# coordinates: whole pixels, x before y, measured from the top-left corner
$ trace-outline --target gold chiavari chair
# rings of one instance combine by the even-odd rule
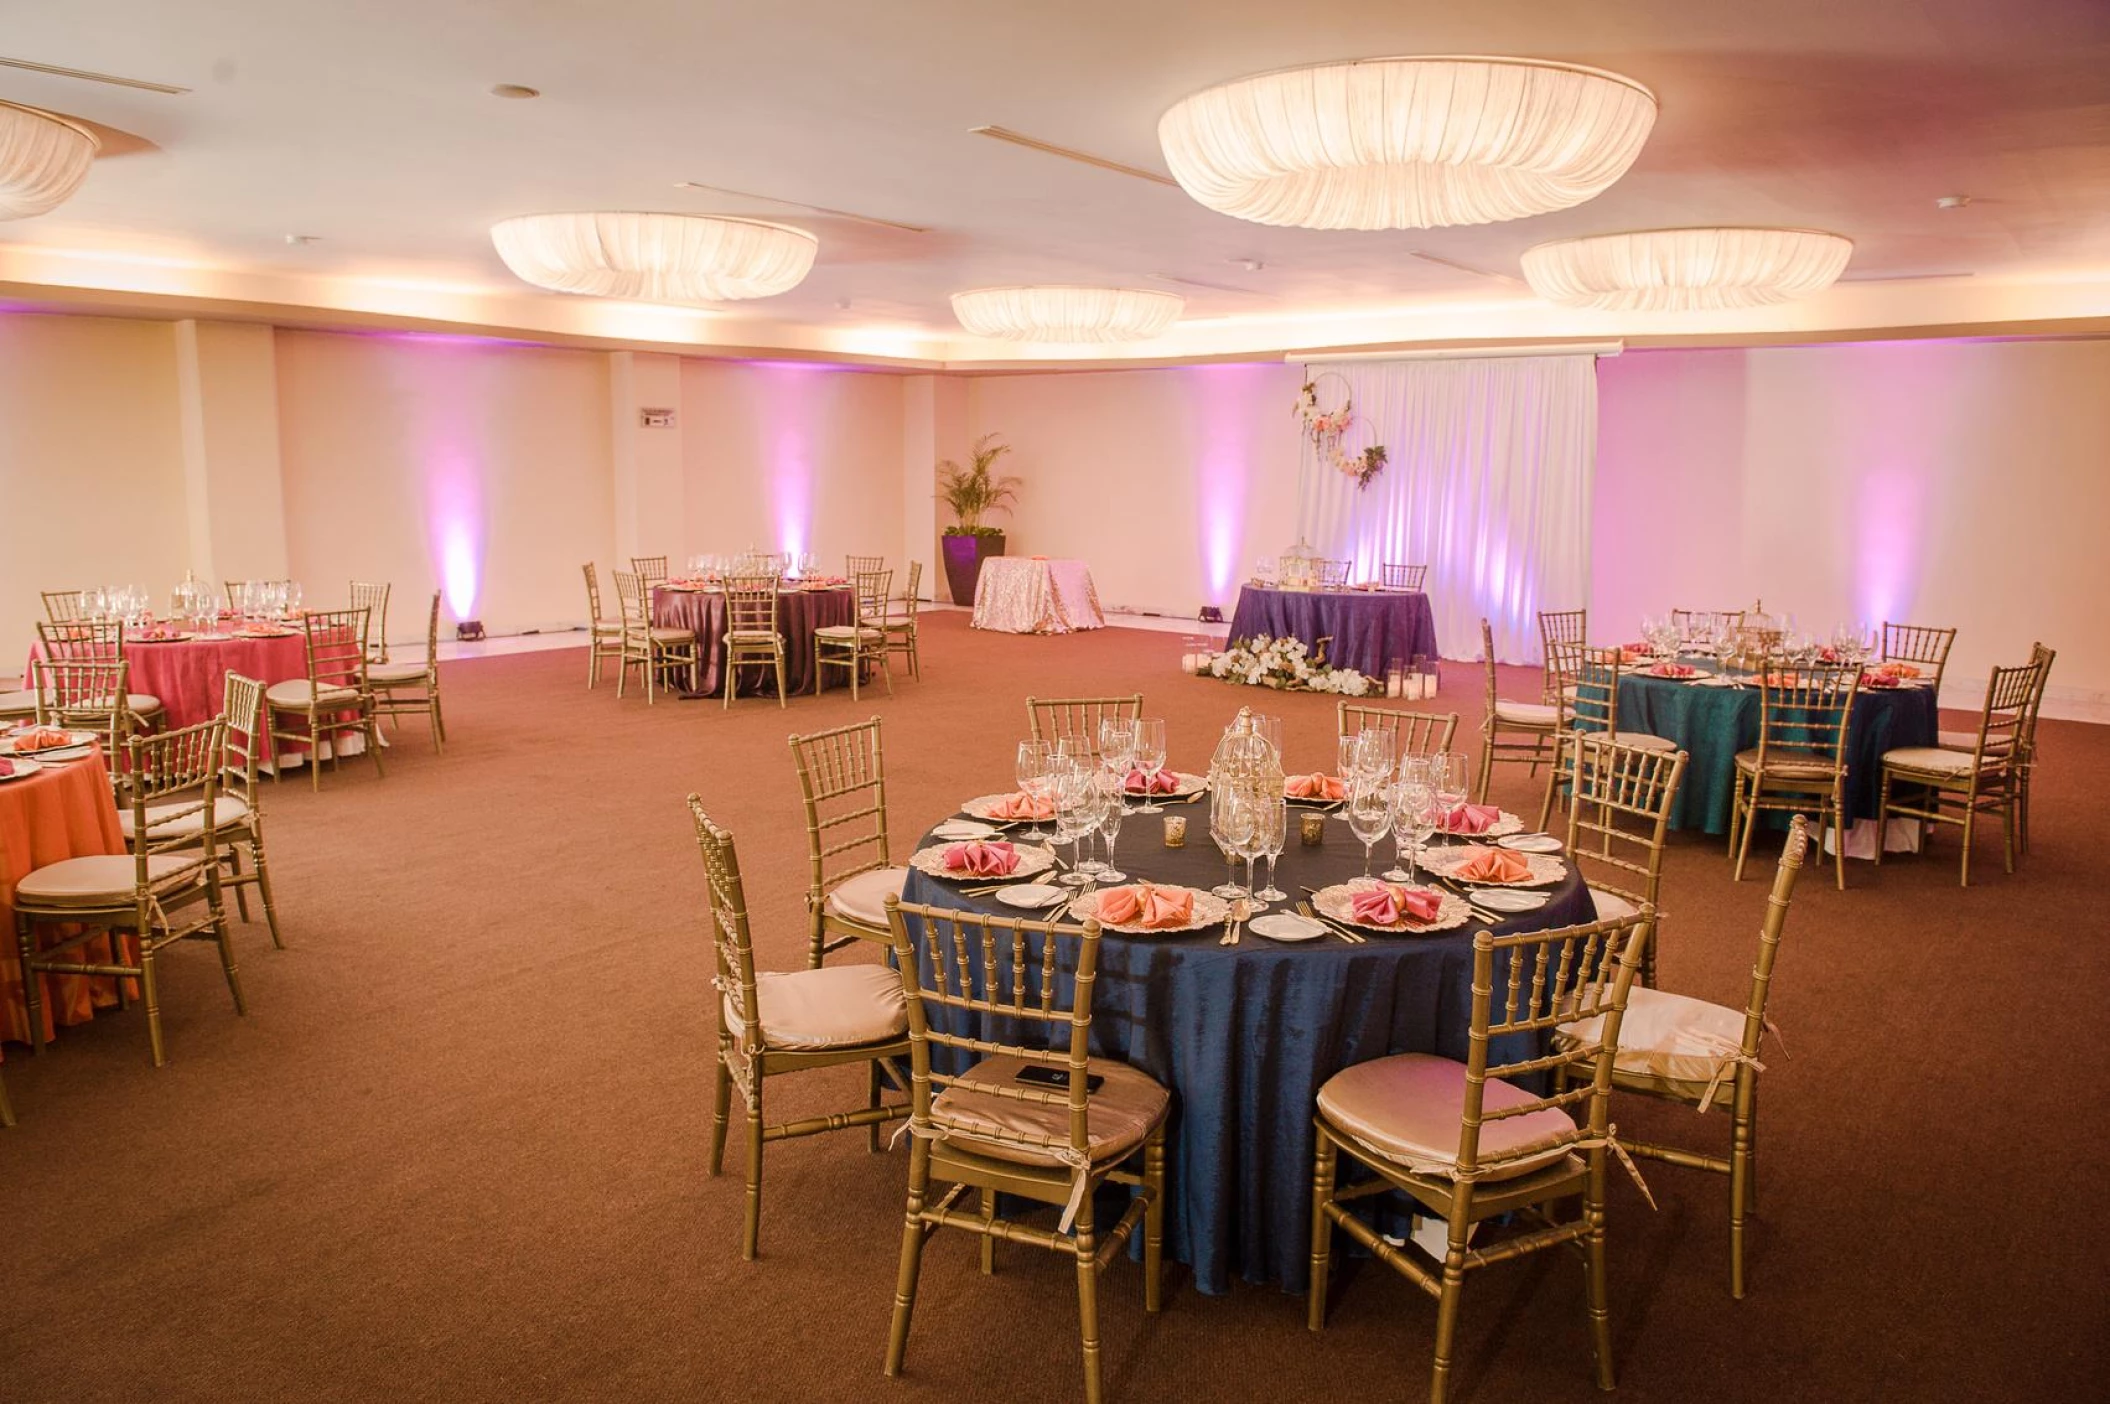
[[[426,718],[435,752],[443,754],[445,735],[440,692],[440,676],[438,652],[441,593],[434,590],[429,604],[426,646],[422,660],[370,663],[367,671],[373,690],[376,716],[392,718],[421,714]]]
[[[1952,824],[1963,830],[1960,884],[1967,886],[1975,818],[1981,813],[1998,813],[2003,825],[2005,871],[2014,873],[2022,772],[2033,722],[2032,707],[2048,664],[2035,656],[2029,664],[1993,669],[1974,744],[1969,752],[1937,747],[1896,748],[1883,753],[1878,828],[1885,834],[1891,814],[1919,820],[1923,843],[1930,824]],[[1907,795],[1894,792],[1897,786],[1909,787]]]
[[[1760,672],[1760,730],[1758,744],[1736,754],[1730,841],[1735,880],[1740,881],[1758,815],[1766,811],[1795,813],[1813,806],[1817,809],[1820,840],[1827,826],[1838,829],[1842,826],[1852,710],[1862,674],[1860,667],[1801,666],[1790,670],[1769,659]],[[1835,836],[1834,849],[1837,887],[1844,890],[1844,830]]]
[[[216,811],[224,722],[219,719],[129,742],[120,782],[131,808],[134,833],[152,833],[149,806],[156,806],[166,824],[185,806],[197,816],[198,832],[136,846],[132,853],[70,858],[34,869],[18,882],[13,897],[18,950],[35,1053],[42,1053],[41,974],[132,977],[140,980],[154,1066],[167,1062],[160,1017],[158,957],[167,946],[185,939],[214,940],[238,1015],[247,1013],[222,900],[216,842]],[[48,927],[62,927],[57,937],[39,949],[36,932]],[[127,961],[120,931],[136,939],[137,961]],[[109,957],[98,959],[88,947],[107,938]],[[154,802],[188,794],[181,806],[158,806]]]
[[[81,662],[120,660],[129,662],[123,621],[118,620],[77,620],[64,622],[39,622],[37,626],[42,655],[49,659]],[[150,730],[165,717],[165,709],[158,695],[127,692],[124,696],[133,730]]]
[[[813,661],[816,694],[823,688],[825,667],[846,668],[849,674],[853,702],[857,700],[866,662],[876,659],[879,663],[887,693],[892,694],[889,644],[886,629],[889,610],[888,596],[891,585],[891,570],[863,572],[854,577],[857,617],[853,624],[821,626],[814,631]]]
[[[1388,589],[1419,591],[1423,589],[1429,566],[1423,565],[1384,563],[1381,567],[1381,584]]]
[[[1762,1040],[1774,1027],[1767,1015],[1773,972],[1788,910],[1808,846],[1807,821],[1799,815],[1792,818],[1768,903],[1743,1011],[1688,996],[1647,988],[1632,989],[1612,1065],[1612,1089],[1685,1105],[1701,1113],[1725,1102],[1731,1109],[1730,1152],[1727,1157],[1647,1142],[1622,1141],[1630,1155],[1726,1175],[1730,1182],[1731,1290],[1735,1300],[1745,1296],[1745,1224],[1756,1205],[1757,1108]],[[1563,1024],[1553,1035],[1556,1049],[1586,1045],[1599,1037],[1594,1021]]]
[[[1619,715],[1620,677],[1625,659],[1621,649],[1595,649],[1573,641],[1555,640],[1549,644],[1549,668],[1568,681],[1552,694],[1559,722],[1554,733],[1554,759],[1539,818],[1539,827],[1544,830],[1568,777],[1567,752],[1576,738],[1583,735],[1608,736],[1629,747],[1667,751],[1676,750],[1675,743],[1650,733],[1621,729]]]
[[[40,591],[48,621],[56,623],[68,622],[80,619],[83,613],[82,591],[78,590]]]
[[[1460,719],[1457,713],[1439,714],[1341,701],[1337,703],[1337,733],[1344,737],[1372,730],[1384,731],[1390,738],[1393,758],[1441,754],[1449,751]]]
[[[768,1142],[863,1126],[869,1128],[870,1149],[879,1150],[878,1126],[909,1115],[907,1103],[885,1104],[881,1096],[881,1071],[904,1091],[893,1060],[908,1057],[907,1014],[899,977],[882,963],[758,974],[755,968],[748,914],[733,835],[712,821],[697,794],[687,796],[707,877],[707,921],[715,954],[715,987],[720,993],[709,1175],[721,1175],[733,1092],[737,1089],[744,1109],[746,1190],[742,1258],[753,1262],[758,1252],[764,1147]],[[767,1126],[763,1118],[764,1087],[768,1077],[859,1063],[867,1067],[868,1089],[866,1106]]]
[[[349,603],[352,608],[368,608],[371,623],[369,631],[370,662],[385,663],[389,660],[387,632],[387,612],[392,586],[387,582],[365,582],[349,581]]]
[[[918,622],[922,561],[910,561],[906,588],[899,598],[904,612],[898,616],[889,609],[885,625],[886,642],[889,652],[904,655],[910,676],[920,681],[920,660]]]
[[[1572,678],[1561,675],[1556,666],[1556,644],[1585,645],[1587,641],[1587,608],[1569,611],[1542,611],[1538,613],[1545,673],[1543,700],[1550,704],[1564,687],[1572,683]]]
[[[286,768],[280,743],[291,743],[306,751],[312,791],[319,792],[324,746],[328,746],[331,769],[340,769],[344,733],[358,730],[379,777],[384,775],[374,693],[368,675],[368,613],[363,609],[309,611],[302,617],[307,677],[273,683],[265,690],[276,781],[283,781]],[[305,729],[280,728],[284,719],[299,719]]]
[[[108,757],[121,758],[135,728],[134,715],[124,702],[129,663],[121,659],[82,661],[39,658],[31,660],[31,680],[36,699],[35,719],[39,725],[95,732]]]
[[[693,677],[700,656],[698,639],[692,630],[657,626],[652,622],[650,582],[638,573],[617,571],[615,575],[622,623],[622,649],[618,677],[618,698],[624,697],[629,671],[634,667],[642,669],[648,705],[654,704],[664,668],[687,668]]]
[[[2057,653],[2039,641],[2033,644],[2032,659],[2039,670],[2015,764],[2015,777],[2017,788],[2018,851],[2025,854],[2030,850],[2030,804],[2031,786],[2037,759],[2037,726],[2052,664]]]
[[[1554,737],[1560,725],[1560,710],[1552,705],[1512,701],[1499,696],[1499,677],[1490,621],[1483,617],[1481,624],[1486,687],[1477,799],[1486,802],[1495,764],[1528,764],[1527,776],[1534,776],[1539,763],[1551,763],[1555,752]]]
[[[904,1365],[925,1242],[941,1227],[961,1228],[980,1236],[983,1273],[992,1273],[996,1239],[1039,1246],[1075,1262],[1086,1401],[1101,1402],[1098,1278],[1142,1226],[1145,1311],[1161,1309],[1167,1088],[1126,1062],[1087,1056],[1100,929],[1091,919],[1082,928],[910,904],[886,903],[894,956],[907,1002],[912,1059],[911,1154],[905,1224],[885,1373],[897,1377]],[[1062,1209],[1054,1230],[996,1216],[998,1193]],[[1126,1211],[1103,1237],[1096,1219],[1095,1191],[1107,1181],[1133,1189]],[[978,1211],[961,1206],[970,1189],[979,1193]],[[950,1186],[933,1196],[934,1179]]]
[[[1882,626],[1877,662],[1904,662],[1931,669],[1931,684],[1938,693],[1957,629],[1902,624],[1885,621]]]
[[[595,564],[590,561],[582,566],[589,606],[588,623],[590,637],[589,648],[589,690],[598,685],[603,658],[614,658],[621,669],[624,650],[624,630],[621,618],[611,620],[604,618]]]
[[[886,897],[900,897],[908,869],[892,865],[887,822],[885,778],[880,717],[868,721],[789,739],[799,776],[809,844],[809,885],[805,900],[809,918],[809,968],[820,968],[825,956],[859,940],[886,941]]]
[[[666,581],[669,577],[669,558],[665,555],[653,555],[651,556],[634,556],[630,558],[631,571],[641,579],[648,588],[652,584]]]
[[[1605,1188],[1608,1152],[1618,1147],[1608,1114],[1611,1073],[1630,990],[1652,913],[1645,908],[1627,917],[1581,926],[1499,937],[1483,930],[1475,935],[1470,1035],[1466,1062],[1425,1054],[1399,1054],[1347,1067],[1322,1085],[1317,1100],[1309,1329],[1324,1328],[1333,1226],[1438,1301],[1431,1402],[1446,1398],[1465,1273],[1551,1247],[1575,1244],[1586,1262],[1588,1320],[1599,1388],[1614,1387],[1605,1253]],[[1353,1202],[1395,1190],[1447,1227],[1441,1266],[1429,1267],[1414,1249],[1395,1245],[1353,1213]],[[1597,1037],[1532,1055],[1556,1025],[1596,1019]],[[1505,1215],[1521,1215],[1520,1232],[1498,1243],[1475,1242],[1477,1228]],[[1535,1094],[1510,1078],[1565,1074],[1581,1085]],[[1337,1158],[1343,1154],[1374,1174],[1345,1188],[1336,1184]],[[1515,1062],[1493,1062],[1490,1044],[1530,1047]]]
[[[1596,915],[1601,920],[1628,916],[1647,905],[1655,914],[1642,955],[1639,976],[1642,986],[1654,986],[1663,915],[1660,888],[1670,817],[1689,757],[1686,752],[1637,747],[1601,736],[1583,735],[1570,743],[1570,807],[1566,843],[1578,872],[1586,879]]]
[[[1096,759],[1099,753],[1099,735],[1102,722],[1109,719],[1140,720],[1142,713],[1142,694],[1083,698],[1038,698],[1030,696],[1026,699],[1031,739],[1052,743],[1068,739],[1073,749]]]
[[[846,555],[846,574],[853,580],[860,575],[882,570],[886,568],[885,559],[883,555]]]
[[[781,709],[786,706],[785,645],[778,627],[778,578],[773,575],[735,576],[725,580],[728,621],[723,641],[724,663],[724,708],[728,710],[736,692],[740,666],[764,663],[772,665]]]
[[[1353,562],[1349,560],[1322,559],[1317,562],[1320,587],[1326,589],[1342,589],[1348,586]]]

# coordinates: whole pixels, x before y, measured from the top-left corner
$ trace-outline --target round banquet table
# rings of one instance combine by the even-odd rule
[[[90,757],[47,766],[29,777],[0,781],[0,916],[9,950],[0,959],[0,1040],[29,1044],[31,1034],[19,964],[14,955],[13,892],[18,881],[34,869],[70,858],[120,854],[126,851],[105,763],[99,745]],[[44,1035],[51,1038],[57,1025],[79,1024],[92,1018],[95,1008],[117,1004],[117,982],[115,978],[45,974],[41,991]],[[110,954],[105,937],[83,949],[85,960],[106,960]]]
[[[1406,664],[1417,655],[1434,660],[1439,653],[1432,607],[1426,592],[1397,590],[1286,590],[1250,585],[1242,586],[1227,635],[1233,641],[1258,637],[1298,638],[1315,650],[1320,638],[1330,638],[1326,658],[1331,667],[1352,669],[1381,680],[1392,663]]]
[[[1618,722],[1621,730],[1645,732],[1673,741],[1691,757],[1672,810],[1671,827],[1727,834],[1733,805],[1736,753],[1757,745],[1760,726],[1760,692],[1755,683],[1730,688],[1655,677],[1642,672],[1623,672],[1620,677]],[[1879,805],[1882,754],[1894,748],[1937,745],[1939,728],[1937,699],[1933,687],[1908,685],[1892,689],[1863,689],[1856,695],[1848,730],[1846,808],[1840,827],[1851,828],[1858,819],[1873,820]],[[1714,659],[1682,660],[1711,674],[1719,667]]]
[[[858,615],[855,589],[845,586],[814,589],[787,588],[778,595],[777,626],[785,645],[785,684],[788,695],[803,695],[817,691],[813,660],[814,636],[818,628],[854,624]],[[727,596],[718,588],[658,585],[652,591],[653,620],[656,627],[686,629],[697,635],[699,662],[686,695],[697,697],[722,695]],[[742,691],[747,695],[774,695],[776,682],[769,669],[756,665],[743,667]]]
[[[1542,909],[1495,924],[1479,922],[1425,937],[1370,934],[1367,943],[1351,945],[1332,934],[1304,943],[1280,944],[1247,930],[1238,946],[1220,947],[1221,925],[1189,933],[1103,934],[1092,1007],[1091,1052],[1127,1062],[1168,1085],[1174,1095],[1167,1161],[1166,1252],[1190,1266],[1201,1292],[1223,1294],[1232,1275],[1299,1293],[1308,1287],[1315,1098],[1320,1085],[1343,1067],[1405,1051],[1466,1058],[1471,1009],[1472,933],[1484,928],[1503,934],[1594,921],[1589,892],[1571,866]],[[1207,839],[1204,805],[1172,804],[1167,813],[1189,815],[1187,846],[1165,849],[1158,816],[1135,814],[1126,819],[1116,857],[1130,880],[1147,879],[1207,889],[1226,878],[1221,854]],[[1296,842],[1294,805],[1291,843],[1281,857],[1277,887],[1302,900],[1301,885],[1319,889],[1361,874],[1363,850],[1342,825],[1328,824],[1324,843],[1307,849]],[[933,906],[1044,919],[1065,909],[1023,914],[992,899],[958,896],[952,884],[910,867],[903,900]],[[1389,866],[1390,839],[1380,845],[1373,873]]]

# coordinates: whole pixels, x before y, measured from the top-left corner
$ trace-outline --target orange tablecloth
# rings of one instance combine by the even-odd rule
[[[17,951],[12,900],[16,883],[33,869],[69,858],[126,852],[106,766],[99,750],[89,759],[49,767],[30,777],[0,781],[0,921],[4,921],[5,952],[0,954],[0,1040],[29,1043],[30,1031]],[[59,1025],[82,1023],[93,1017],[94,1009],[117,1003],[117,981],[110,978],[45,975],[41,993],[46,1037]],[[83,948],[87,960],[108,959],[107,938]]]

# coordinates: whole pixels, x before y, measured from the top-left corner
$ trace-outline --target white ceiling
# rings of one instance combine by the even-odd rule
[[[1969,273],[1978,279],[2110,271],[2110,0],[1517,0],[1513,3],[1209,0],[1205,3],[821,0],[754,6],[681,0],[358,0],[220,0],[208,6],[153,0],[0,1],[0,55],[191,87],[176,97],[0,68],[0,97],[65,112],[144,138],[143,149],[105,155],[76,199],[49,216],[0,226],[0,242],[151,255],[244,270],[393,278],[514,289],[485,233],[497,218],[544,209],[621,208],[752,214],[810,227],[823,241],[813,275],[765,311],[789,324],[951,327],[947,293],[992,282],[1123,282],[1186,292],[1191,319],[1519,296],[1516,285],[1414,259],[1413,250],[1514,277],[1522,249],[1548,237],[1697,223],[1796,224],[1835,230],[1858,241],[1850,277]],[[1604,66],[1645,82],[1662,102],[1656,131],[1631,172],[1600,199],[1556,216],[1472,229],[1370,234],[1263,229],[1204,210],[1178,190],[968,135],[991,123],[1162,173],[1154,124],[1170,102],[1211,82],[1289,63],[1395,53],[1514,53]],[[928,228],[918,235],[676,188],[682,180],[753,191]],[[541,88],[531,103],[489,96],[500,81]],[[1971,194],[1969,209],[1939,212],[1936,196]]]

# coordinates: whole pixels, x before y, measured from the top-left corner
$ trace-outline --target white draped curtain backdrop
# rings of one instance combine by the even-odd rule
[[[1306,377],[1338,376],[1354,400],[1354,421],[1342,441],[1348,453],[1382,442],[1390,463],[1366,489],[1323,459],[1305,436],[1300,461],[1299,531],[1327,558],[1352,558],[1357,578],[1374,577],[1381,563],[1424,564],[1441,648],[1451,658],[1478,658],[1479,619],[1491,621],[1497,659],[1512,663],[1540,662],[1537,611],[1584,607],[1588,597],[1590,508],[1597,428],[1595,357],[1589,353],[1560,355],[1335,363],[1306,366]],[[1319,388],[1322,409],[1338,404],[1341,385],[1328,379]]]

